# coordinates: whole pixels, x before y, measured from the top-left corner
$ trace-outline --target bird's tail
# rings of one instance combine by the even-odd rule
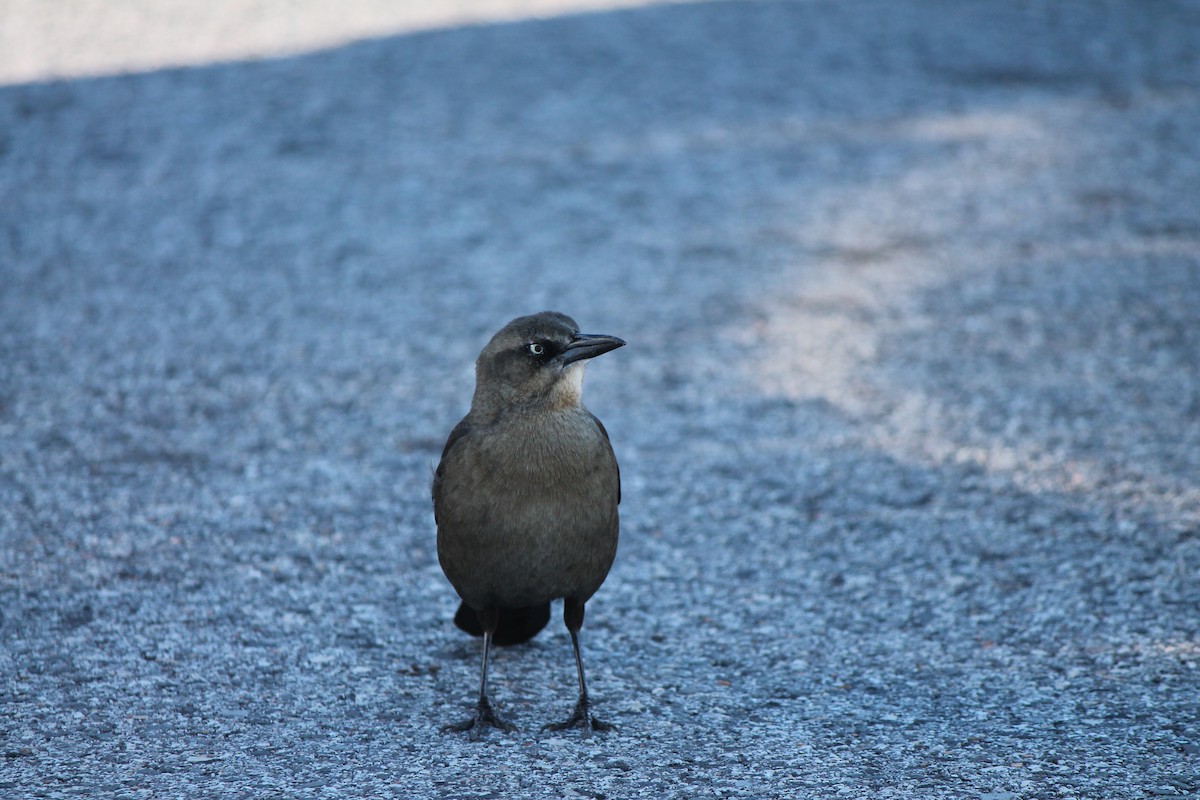
[[[548,624],[551,614],[550,603],[537,606],[500,610],[498,624],[492,640],[494,644],[503,646],[519,644],[532,638]],[[476,610],[461,602],[453,619],[457,627],[473,636],[482,637],[483,633]]]

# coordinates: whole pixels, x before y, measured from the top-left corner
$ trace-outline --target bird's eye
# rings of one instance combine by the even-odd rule
[[[535,342],[528,345],[528,350],[530,354],[537,356],[543,355],[545,352],[545,348],[543,344]]]

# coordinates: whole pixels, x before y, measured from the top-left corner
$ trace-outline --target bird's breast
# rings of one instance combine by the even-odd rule
[[[593,419],[587,415],[541,414],[539,419],[509,419],[473,433],[448,452],[442,480],[438,538],[439,554],[448,576],[469,603],[468,591],[481,603],[485,595],[505,604],[541,602],[556,597],[592,594],[604,579],[615,555],[618,524],[617,501],[620,481],[611,448]]]

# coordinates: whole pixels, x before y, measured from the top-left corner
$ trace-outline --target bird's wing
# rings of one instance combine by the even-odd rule
[[[472,430],[465,417],[451,431],[444,446],[441,459],[435,471],[432,483],[432,496],[434,508],[435,524],[440,524],[440,514],[442,481],[444,476],[447,455],[456,443],[467,435]]]
[[[593,420],[602,434],[607,445],[610,453],[613,457],[613,462],[617,472],[618,485],[617,500],[619,506],[621,497],[621,488],[619,464],[617,462],[613,452],[610,439],[606,429],[602,422],[595,415],[591,415]]]

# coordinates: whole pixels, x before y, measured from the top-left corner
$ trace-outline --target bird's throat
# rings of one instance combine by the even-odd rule
[[[569,365],[564,369],[559,379],[554,385],[551,391],[551,404],[555,407],[568,407],[577,405],[581,402],[583,382],[586,364],[582,362],[577,362]]]

